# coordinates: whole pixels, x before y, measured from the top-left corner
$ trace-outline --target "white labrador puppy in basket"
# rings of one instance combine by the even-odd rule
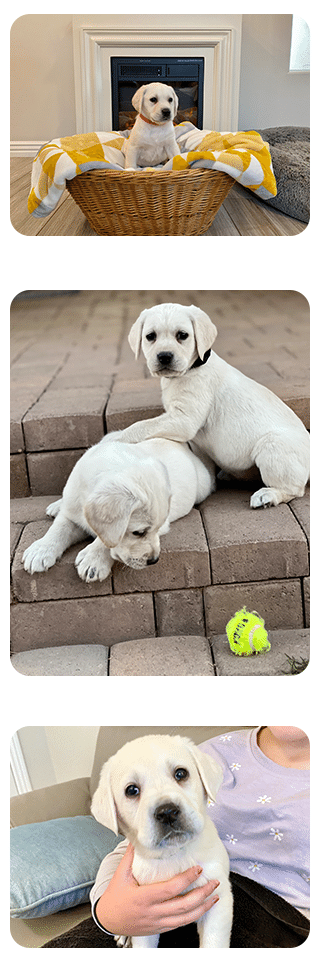
[[[304,495],[305,487],[309,477],[309,435],[304,425],[291,408],[263,385],[246,376],[221,358],[211,349],[217,335],[217,329],[207,314],[198,307],[167,303],[144,310],[131,328],[129,342],[137,358],[142,348],[151,374],[161,378],[162,400],[166,412],[157,417],[136,423],[126,428],[118,439],[134,443],[153,437],[164,436],[173,440],[193,441],[192,448],[207,454],[223,470],[239,478],[251,477],[259,471],[264,485],[251,496],[250,506],[254,508],[276,505]]]
[[[132,99],[132,105],[139,112],[129,138],[125,142],[123,148],[125,155],[125,169],[138,169],[138,167],[156,166],[173,157],[180,152],[175,136],[173,120],[177,112],[178,104],[178,98],[173,88],[159,82],[154,82],[142,86],[135,93]]]
[[[218,900],[198,922],[200,948],[229,947],[232,922],[233,901],[229,879],[229,860],[227,852],[207,811],[207,800],[214,801],[218,789],[222,782],[222,771],[219,765],[184,736],[149,735],[125,744],[102,768],[99,785],[93,797],[91,811],[96,819],[110,829],[127,837],[134,847],[132,873],[139,884],[149,884],[170,879],[193,865],[203,866],[202,873],[192,886],[201,886],[211,879],[219,879]],[[132,947],[157,947],[160,937],[156,935],[131,938]],[[123,946],[123,937],[118,944]]]
[[[23,554],[24,568],[31,574],[48,570],[62,555],[67,548],[88,536],[95,536],[94,540],[78,552],[75,563],[80,578],[88,582],[105,579],[110,572],[115,559],[137,570],[158,561],[160,552],[160,536],[168,532],[170,522],[189,513],[195,503],[204,500],[215,487],[214,472],[209,460],[196,457],[186,444],[175,443],[164,439],[150,440],[135,446],[113,442],[111,433],[86,452],[75,465],[65,486],[62,498],[47,507],[47,514],[55,519],[47,533],[28,547]]]

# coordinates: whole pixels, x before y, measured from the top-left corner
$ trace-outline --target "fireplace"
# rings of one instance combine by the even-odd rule
[[[175,87],[180,101],[178,121],[188,119],[201,129],[236,130],[238,124],[241,42],[241,15],[157,16],[131,15],[77,15],[73,16],[76,129],[78,133],[124,129],[132,126],[136,115],[132,108],[131,99],[135,89],[144,83],[159,80]]]
[[[202,128],[203,116],[204,58],[186,57],[111,57],[112,126],[113,130],[124,130],[132,127],[136,117],[136,113],[131,103],[135,90],[145,83],[159,81],[173,87],[178,97],[179,107],[175,122],[189,121],[197,127]]]

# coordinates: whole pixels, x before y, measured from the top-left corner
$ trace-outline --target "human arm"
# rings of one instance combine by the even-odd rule
[[[107,887],[96,903],[95,908],[96,917],[100,925],[109,932],[115,935],[138,936],[146,936],[173,929],[198,920],[219,899],[215,891],[219,881],[213,880],[206,884],[185,893],[186,888],[195,881],[201,872],[201,868],[195,866],[168,881],[140,886],[133,877],[132,866],[134,851],[130,843]]]

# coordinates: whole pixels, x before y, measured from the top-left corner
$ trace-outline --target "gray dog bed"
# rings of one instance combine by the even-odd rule
[[[272,159],[273,167],[277,183],[277,196],[265,202],[286,214],[303,222],[308,223],[310,215],[310,132],[309,128],[288,126],[262,129],[258,130],[264,140],[268,142]]]

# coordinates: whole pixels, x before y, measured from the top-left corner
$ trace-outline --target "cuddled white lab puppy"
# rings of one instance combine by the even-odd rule
[[[211,349],[217,335],[217,329],[207,314],[198,307],[167,303],[144,310],[131,328],[129,342],[137,358],[142,347],[151,375],[161,377],[162,401],[166,412],[159,416],[136,423],[124,430],[118,439],[135,443],[151,437],[164,436],[173,440],[193,441],[192,448],[202,450],[221,468],[239,478],[252,477],[252,468],[258,468],[264,485],[252,495],[250,505],[254,508],[279,504],[303,496],[309,476],[309,435],[302,422],[290,408],[268,389],[242,373],[219,357]]]
[[[186,445],[162,439],[146,441],[135,446],[113,442],[111,433],[86,452],[75,465],[65,486],[62,497],[47,508],[47,514],[55,519],[47,533],[24,551],[23,558],[24,567],[29,573],[42,572],[54,565],[68,547],[87,536],[96,536],[94,540],[78,553],[75,563],[79,576],[88,583],[107,578],[115,559],[137,570],[158,561],[160,552],[160,536],[168,532],[170,522],[189,513],[194,504],[205,499],[214,488],[214,472],[209,461],[199,459]]]
[[[98,787],[93,798],[91,810],[95,818],[110,829],[127,837],[134,847],[133,874],[139,884],[148,884],[169,879],[193,865],[201,865],[204,871],[190,887],[201,886],[211,879],[217,879],[220,884],[217,890],[219,900],[197,923],[201,948],[229,947],[232,918],[232,895],[229,880],[229,860],[227,852],[207,811],[207,800],[213,801],[222,782],[222,769],[186,737],[162,735],[149,735],[127,743],[103,765]],[[159,935],[132,938],[132,947],[157,947]]]
[[[132,99],[132,103],[138,114],[129,138],[125,142],[123,148],[125,155],[125,169],[136,169],[140,167],[155,166],[173,157],[180,152],[175,136],[173,120],[177,112],[178,104],[178,99],[173,87],[158,82],[154,82],[142,86],[136,91]]]

